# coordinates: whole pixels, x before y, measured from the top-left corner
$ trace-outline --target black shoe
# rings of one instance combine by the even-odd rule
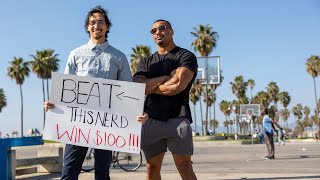
[[[275,159],[274,156],[265,156],[264,159],[266,160],[271,159]]]
[[[273,156],[268,157],[271,159],[275,159],[275,157]]]

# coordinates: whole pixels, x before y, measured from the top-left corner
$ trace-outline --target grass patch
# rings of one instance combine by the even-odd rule
[[[44,143],[59,143],[59,142],[48,140],[44,140]]]

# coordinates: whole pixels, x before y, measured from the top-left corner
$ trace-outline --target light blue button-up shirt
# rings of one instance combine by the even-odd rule
[[[108,41],[102,44],[96,45],[90,39],[88,43],[77,48],[72,51],[71,52],[68,59],[65,70],[65,74],[71,74],[81,76],[88,76],[92,77],[108,79],[126,81],[132,81],[132,78],[128,61],[124,53],[109,45]]]

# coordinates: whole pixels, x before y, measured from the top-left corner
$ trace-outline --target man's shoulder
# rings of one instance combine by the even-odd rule
[[[178,45],[175,49],[175,51],[181,58],[185,58],[184,57],[189,59],[190,58],[196,60],[196,57],[194,53],[184,48],[178,47]]]
[[[126,58],[125,54],[121,51],[109,44],[107,49],[108,53],[109,53],[113,56],[115,56],[115,58],[120,58],[121,59]]]
[[[89,48],[87,44],[84,44],[74,49],[69,53],[72,55],[80,55],[85,52],[89,50]]]
[[[189,50],[186,49],[178,46],[176,46],[176,51],[179,52],[186,53],[194,55],[194,53]]]
[[[157,56],[158,52],[155,52],[149,56],[142,59],[141,61],[149,62],[151,61],[155,62],[153,61],[159,61],[159,57],[158,54]]]

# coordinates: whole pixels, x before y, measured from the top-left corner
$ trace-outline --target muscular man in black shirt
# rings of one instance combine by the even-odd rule
[[[153,25],[151,31],[154,40],[159,49],[151,56],[139,62],[137,72],[133,77],[134,81],[146,84],[146,96],[144,111],[149,115],[149,119],[142,125],[142,138],[141,147],[144,151],[147,162],[147,179],[161,179],[160,171],[165,152],[169,149],[173,156],[177,168],[183,180],[194,180],[196,177],[191,164],[191,155],[193,155],[193,151],[192,130],[190,126],[192,122],[191,113],[189,105],[189,92],[192,84],[196,76],[198,66],[195,55],[191,52],[175,45],[172,37],[174,32],[170,23],[165,20],[156,20]]]

